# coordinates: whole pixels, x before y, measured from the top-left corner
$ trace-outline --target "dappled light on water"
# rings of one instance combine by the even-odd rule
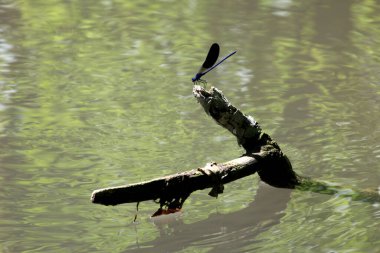
[[[380,8],[376,1],[235,1],[94,1],[29,1],[7,0],[0,3],[0,252],[256,252],[380,252],[380,207],[378,203],[355,201],[348,193],[353,189],[378,189],[380,182],[379,162],[380,158],[380,71]],[[210,119],[192,96],[192,80],[213,42],[219,43],[222,57],[237,49],[236,54],[207,74],[208,87],[215,86],[222,91],[234,106],[253,116],[289,157],[297,173],[342,186],[345,190],[333,195],[325,195],[306,191],[275,189],[260,185],[257,174],[226,185],[224,192],[217,199],[207,196],[208,190],[195,192],[188,198],[180,212],[168,215],[174,219],[155,220],[150,217],[159,206],[152,202],[141,202],[137,213],[135,204],[105,207],[90,203],[90,194],[95,189],[138,182],[200,167],[211,161],[222,162],[239,157],[244,152],[231,135]]]

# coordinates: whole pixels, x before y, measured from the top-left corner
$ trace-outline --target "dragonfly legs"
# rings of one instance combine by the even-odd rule
[[[203,84],[203,88],[206,88],[207,82],[207,81],[202,79],[199,79],[193,83],[195,84],[202,83]]]

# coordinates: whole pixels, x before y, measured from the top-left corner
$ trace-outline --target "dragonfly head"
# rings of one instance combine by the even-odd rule
[[[198,73],[192,78],[192,82],[195,82],[200,80],[200,78],[204,75],[202,73]]]

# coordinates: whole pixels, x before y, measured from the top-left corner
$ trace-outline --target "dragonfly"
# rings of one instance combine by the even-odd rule
[[[218,44],[214,42],[211,46],[204,62],[201,66],[199,70],[196,74],[192,79],[192,81],[194,84],[198,82],[207,83],[206,81],[201,79],[202,75],[203,76],[215,68],[227,59],[236,53],[238,51],[235,51],[224,57],[217,63],[215,64],[219,56],[220,48]]]

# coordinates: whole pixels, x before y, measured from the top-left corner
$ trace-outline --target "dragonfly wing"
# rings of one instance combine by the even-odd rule
[[[238,51],[235,51],[231,53],[223,58],[217,63],[210,68],[207,69],[203,72],[200,73],[203,75],[204,75],[208,73],[210,71],[215,68],[227,59],[236,53]]]
[[[219,56],[220,48],[218,44],[217,43],[213,43],[210,48],[207,56],[203,64],[202,65],[203,68],[207,69],[213,66],[217,60]]]
[[[215,43],[211,45],[211,46],[204,62],[200,68],[198,72],[198,73],[202,73],[213,66],[217,60],[219,56],[220,48],[218,44],[216,43]]]

